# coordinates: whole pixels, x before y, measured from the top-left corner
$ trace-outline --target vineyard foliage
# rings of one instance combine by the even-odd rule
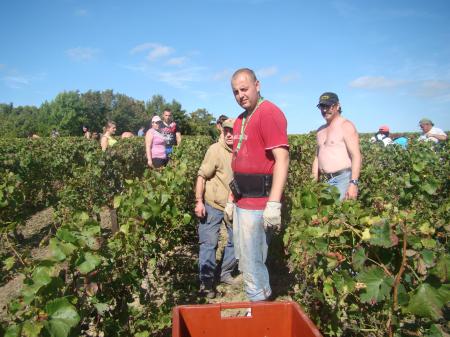
[[[57,224],[54,235],[47,242],[52,256],[35,264],[20,258],[20,252],[9,251],[1,256],[3,272],[20,272],[26,276],[20,297],[9,304],[7,317],[1,327],[6,336],[49,336],[105,335],[160,336],[170,325],[171,307],[183,303],[198,303],[195,270],[189,255],[196,243],[193,190],[197,169],[211,140],[206,137],[186,137],[174,153],[170,165],[161,170],[147,170],[142,138],[122,141],[103,154],[96,143],[80,138],[71,138],[0,141],[0,216],[2,236],[10,236],[32,211],[51,205],[57,210]],[[326,336],[446,336],[449,332],[450,271],[449,236],[450,211],[449,186],[449,145],[434,148],[429,144],[412,143],[407,150],[395,146],[385,148],[362,139],[363,164],[359,200],[339,203],[337,192],[323,183],[312,182],[310,174],[316,139],[311,134],[289,137],[291,160],[283,218],[284,260],[293,276],[291,293]],[[99,212],[104,205],[116,210],[120,227],[116,234],[99,226]]]

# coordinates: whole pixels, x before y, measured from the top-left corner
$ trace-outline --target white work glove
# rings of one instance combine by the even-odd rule
[[[267,232],[268,229],[272,229],[278,232],[281,228],[281,203],[279,202],[272,201],[268,201],[265,208],[263,214],[264,224],[264,228]]]
[[[229,223],[232,223],[233,217],[234,207],[234,203],[230,202],[227,202],[225,207],[224,210],[224,220]]]

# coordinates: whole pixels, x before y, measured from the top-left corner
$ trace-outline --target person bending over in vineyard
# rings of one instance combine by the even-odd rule
[[[268,249],[268,243],[272,230],[279,230],[281,226],[281,201],[285,184],[287,179],[289,160],[289,149],[287,133],[287,121],[283,112],[271,102],[260,96],[260,83],[251,69],[244,68],[236,71],[231,78],[231,85],[234,96],[237,102],[245,111],[239,115],[235,122],[233,132],[233,157],[232,161],[233,179],[230,185],[232,191],[225,209],[226,216],[233,219],[233,227],[235,250],[236,257],[239,261],[239,268],[243,273],[244,285],[247,296],[250,301],[256,301],[267,300],[272,294],[267,266],[265,265]]]
[[[151,168],[159,168],[164,166],[168,163],[168,158],[166,152],[166,145],[164,135],[160,131],[162,122],[160,116],[153,116],[151,123],[151,128],[147,132],[145,136],[145,146],[148,166]]]
[[[435,128],[433,123],[430,119],[424,118],[420,120],[419,125],[422,130],[423,134],[419,137],[419,141],[431,141],[435,143],[439,143],[438,142],[447,140],[447,134],[441,129],[436,127]]]
[[[218,243],[220,228],[224,215],[223,211],[227,201],[230,190],[229,185],[232,178],[231,164],[233,140],[233,121],[229,119],[222,123],[224,135],[214,144],[210,146],[206,153],[198,172],[195,190],[196,201],[195,212],[196,216],[200,219],[198,229],[200,249],[199,250],[199,267],[200,289],[201,294],[209,298],[215,298],[214,283],[214,278],[216,271],[216,251]],[[240,282],[231,275],[236,265],[233,241],[233,233],[230,221],[225,221],[228,237],[227,243],[224,249],[224,253],[221,267],[220,282],[231,285],[235,285]]]
[[[83,134],[84,137],[88,139],[91,139],[91,132],[90,132],[88,127],[87,126],[83,126],[82,128]]]
[[[338,97],[335,93],[327,92],[320,96],[318,107],[326,123],[317,130],[317,148],[315,157],[312,168],[312,173],[316,181],[323,176],[329,184],[338,188],[341,199],[356,199],[358,194],[358,179],[360,174],[361,164],[361,156],[359,144],[359,137],[356,129],[352,122],[341,116],[342,111]]]
[[[370,140],[371,143],[378,143],[376,142],[383,144],[385,147],[394,143],[390,136],[390,130],[388,126],[387,125],[383,125],[381,126],[380,126],[378,131]]]
[[[166,143],[166,153],[169,157],[172,152],[174,145],[179,145],[181,142],[181,134],[176,123],[172,120],[172,111],[169,109],[165,109],[163,113],[163,117],[161,131],[164,136]]]
[[[104,129],[105,130],[101,138],[100,142],[102,150],[102,151],[106,151],[107,148],[112,146],[118,141],[111,137],[115,134],[116,130],[116,126],[115,122],[111,121],[108,121]]]

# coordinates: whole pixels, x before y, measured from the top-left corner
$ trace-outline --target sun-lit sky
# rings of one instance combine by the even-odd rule
[[[353,121],[360,132],[375,132],[381,124],[388,124],[392,131],[419,131],[418,122],[422,117],[428,117],[440,128],[450,131],[450,0],[309,1],[293,0],[157,0],[140,1],[94,0],[15,0],[0,2],[0,102],[36,106],[64,91],[113,90],[144,101],[159,93],[168,101],[177,100],[188,113],[203,107],[216,117],[222,114],[235,118],[241,110],[234,99],[230,86],[230,76],[237,68],[246,67],[254,69],[261,83],[262,95],[280,107],[286,113],[289,133],[307,133],[324,123],[316,104],[322,91],[334,91],[339,95],[344,116]]]

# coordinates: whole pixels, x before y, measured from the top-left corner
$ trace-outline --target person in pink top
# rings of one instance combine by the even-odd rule
[[[359,144],[359,136],[353,123],[341,116],[342,111],[338,96],[334,93],[330,92],[326,92],[320,96],[318,107],[326,122],[317,131],[317,148],[315,157],[312,168],[312,173],[316,182],[322,175],[329,184],[338,188],[341,199],[356,199],[358,194],[358,182],[361,166],[361,156]]]
[[[168,161],[166,150],[166,144],[164,136],[160,131],[162,122],[161,118],[158,116],[153,116],[151,124],[152,122],[151,128],[147,132],[145,136],[145,143],[146,153],[148,165],[151,168],[159,168],[166,165]]]

